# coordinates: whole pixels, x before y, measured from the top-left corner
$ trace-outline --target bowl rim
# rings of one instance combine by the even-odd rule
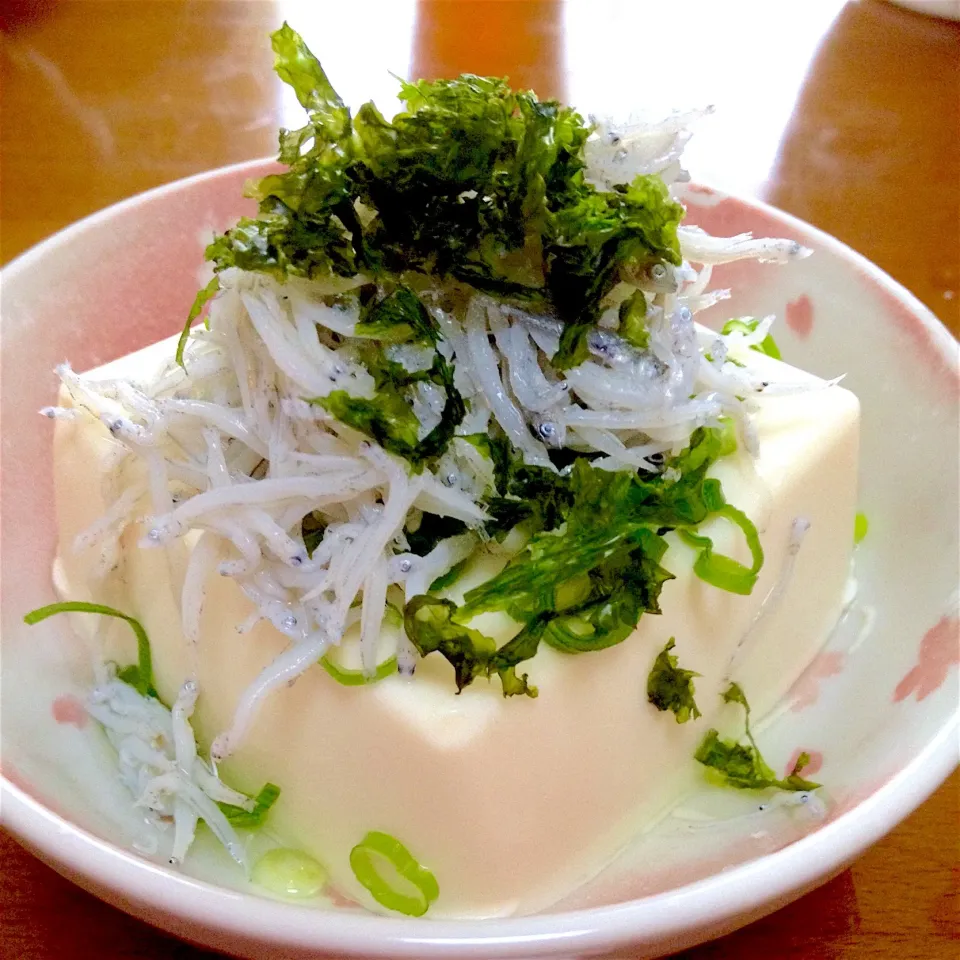
[[[118,906],[163,926],[163,919],[228,933],[249,943],[300,949],[335,950],[347,955],[431,958],[454,955],[493,960],[517,955],[547,956],[562,952],[610,948],[633,943],[657,944],[668,941],[675,950],[769,913],[836,874],[915,810],[959,766],[960,706],[901,771],[835,820],[782,849],[676,889],[617,904],[540,915],[479,920],[424,920],[330,911],[263,898],[200,881],[136,856],[67,821],[0,772],[0,823],[24,845],[59,872],[97,892]],[[840,241],[809,224],[762,201],[717,191],[719,197],[729,197],[810,237],[882,289],[918,323],[932,348],[952,370],[956,367],[958,342],[926,306],[878,267]],[[17,256],[0,271],[1,285],[89,229],[190,186],[246,172],[252,175],[276,162],[271,156],[220,167],[150,189],[87,216]]]

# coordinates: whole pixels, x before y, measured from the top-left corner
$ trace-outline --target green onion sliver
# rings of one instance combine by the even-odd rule
[[[254,799],[254,806],[252,810],[222,802],[217,804],[230,823],[235,827],[254,829],[261,827],[268,813],[278,798],[281,792],[280,788],[273,783],[267,782]]]
[[[737,332],[744,334],[754,333],[760,321],[752,318],[732,319],[725,324],[721,330],[722,336]],[[764,354],[776,360],[782,360],[782,355],[772,335],[768,334],[761,343],[752,345],[750,349]]]
[[[360,686],[379,682],[397,671],[397,657],[392,657],[377,666],[374,673],[369,676],[362,670],[358,670],[341,667],[332,660],[329,653],[320,658],[319,663],[330,676],[338,683],[345,686]]]
[[[854,543],[857,544],[861,543],[867,535],[869,528],[869,523],[866,514],[859,512],[855,515],[854,530]]]
[[[197,294],[179,337],[175,355],[176,363],[184,368],[184,352],[190,337],[192,323],[200,314],[206,304],[219,290],[219,276],[215,275]],[[209,330],[209,319],[205,323]]]
[[[160,699],[153,682],[152,660],[149,640],[145,630],[138,620],[111,607],[99,604],[79,601],[66,601],[48,605],[34,610],[24,616],[24,622],[29,625],[33,625],[57,614],[77,612],[97,614],[122,619],[130,625],[137,639],[138,663],[136,667],[127,667],[120,671],[119,678],[133,686],[143,695]]]
[[[737,441],[736,426],[733,420],[728,417],[721,417],[719,420],[719,436],[720,444],[716,457],[721,458],[736,452],[737,448]]]
[[[422,916],[439,894],[439,887],[433,874],[419,863],[399,840],[383,832],[371,831],[350,852],[350,865],[357,879],[382,906],[409,916]]]
[[[701,552],[694,565],[694,573],[702,580],[720,589],[740,595],[750,595],[756,581],[756,576],[750,573],[748,569],[738,562],[726,556],[713,553],[708,549]]]
[[[768,334],[759,345],[759,351],[776,360],[782,360],[782,354],[772,335]]]
[[[694,573],[705,582],[729,592],[741,595],[749,595],[752,591],[763,563],[764,555],[756,527],[743,512],[729,504],[724,504],[715,514],[725,517],[739,527],[744,534],[752,557],[752,564],[749,568],[730,557],[713,552],[713,544],[711,539],[684,529],[680,531],[681,539],[701,551],[694,564]]]

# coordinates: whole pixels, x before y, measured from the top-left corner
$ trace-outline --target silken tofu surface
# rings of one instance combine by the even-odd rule
[[[306,850],[325,864],[337,889],[379,910],[351,873],[348,852],[371,829],[397,836],[436,876],[441,890],[431,916],[496,916],[543,909],[598,872],[646,824],[704,775],[692,754],[722,709],[721,692],[734,679],[744,688],[757,718],[774,706],[819,649],[839,615],[850,561],[857,481],[859,404],[852,394],[759,354],[753,363],[774,379],[810,382],[817,390],[765,400],[755,420],[761,445],[758,460],[741,451],[712,467],[729,501],[747,513],[759,530],[766,559],[752,596],[737,596],[712,587],[692,575],[695,552],[671,533],[663,565],[677,576],[663,586],[660,616],[645,615],[634,634],[618,646],[590,654],[564,655],[545,645],[523,668],[540,690],[537,699],[501,697],[499,683],[476,682],[457,696],[451,666],[437,656],[422,660],[411,680],[397,675],[367,687],[340,687],[318,665],[264,702],[244,744],[221,768],[227,782],[253,794],[268,780],[283,788],[269,824],[282,843]],[[54,574],[62,598],[107,602],[141,619],[151,639],[158,690],[169,704],[191,669],[191,655],[180,625],[180,594],[196,532],[164,549],[140,549],[141,524],[127,528],[117,569],[101,579],[90,575],[100,560],[93,549],[74,551],[73,538],[100,516],[140,465],[130,463],[116,471],[116,442],[98,420],[85,416],[58,423],[55,442],[56,492],[61,544]],[[203,749],[225,728],[244,689],[287,643],[264,621],[242,636],[236,628],[253,609],[235,582],[214,572],[209,577],[195,661],[201,692],[193,722]],[[697,671],[696,700],[703,717],[682,725],[647,702],[646,681],[655,656],[673,636],[680,666]],[[142,377],[173,351],[168,341],[94,371],[94,375]],[[785,589],[750,628],[780,578],[795,518],[811,521]],[[702,527],[720,551],[750,564],[742,533],[722,520]],[[121,624],[104,625],[109,650],[130,660],[132,645]],[[479,563],[472,577],[480,580],[497,568]]]

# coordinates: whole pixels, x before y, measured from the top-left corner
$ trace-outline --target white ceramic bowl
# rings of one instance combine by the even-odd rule
[[[328,899],[307,907],[259,897],[225,860],[201,848],[185,874],[176,872],[132,850],[130,801],[117,787],[103,739],[77,708],[89,671],[61,617],[29,629],[20,622],[24,611],[53,600],[49,572],[56,539],[51,507],[51,432],[34,412],[55,397],[54,364],[68,357],[81,370],[168,336],[180,327],[197,287],[203,243],[249,207],[239,193],[244,180],[269,166],[259,161],[205,174],[135,197],[67,229],[10,264],[2,273],[2,704],[2,816],[8,829],[54,868],[111,903],[168,931],[223,950],[256,957],[473,957],[594,956],[630,947],[630,958],[656,956],[719,935],[776,909],[830,878],[917,807],[947,776],[957,763],[958,398],[957,343],[916,299],[846,246],[781,212],[695,186],[688,189],[689,220],[721,235],[743,231],[794,238],[814,248],[815,256],[784,270],[743,262],[717,269],[715,283],[735,288],[726,316],[775,312],[785,319],[777,336],[787,360],[826,376],[845,372],[863,407],[861,502],[871,528],[857,555],[858,600],[762,734],[765,752],[782,758],[799,745],[812,752],[826,805],[824,817],[764,816],[737,808],[733,817],[709,791],[687,804],[722,819],[707,830],[675,817],[663,821],[603,875],[548,914],[502,920],[453,922],[376,917]]]

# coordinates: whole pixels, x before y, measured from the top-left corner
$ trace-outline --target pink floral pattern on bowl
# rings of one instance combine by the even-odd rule
[[[812,331],[814,322],[812,302],[808,295],[803,294],[795,300],[788,302],[785,313],[785,323],[799,338],[806,339]]]
[[[55,722],[59,724],[70,724],[80,729],[84,729],[87,725],[90,718],[85,705],[78,697],[72,694],[64,694],[57,697],[51,705],[51,713]]]
[[[820,686],[823,681],[829,678],[840,674],[846,662],[846,657],[844,653],[834,650],[828,650],[819,654],[810,664],[788,693],[788,698],[792,700],[791,709],[797,713],[816,703],[820,695]]]
[[[894,701],[899,702],[914,694],[917,701],[921,701],[937,690],[946,682],[951,666],[960,663],[960,621],[955,617],[944,617],[933,627],[924,634],[919,646],[917,662],[894,689]]]
[[[536,917],[454,922],[371,917],[339,898],[301,907],[256,897],[229,863],[200,851],[187,874],[177,874],[136,852],[138,821],[125,792],[111,775],[111,759],[99,731],[77,709],[91,673],[82,647],[59,619],[26,630],[22,612],[51,600],[50,567],[54,546],[49,432],[34,412],[54,397],[53,365],[68,357],[81,370],[177,331],[197,289],[203,234],[249,210],[241,184],[270,165],[258,162],[213,172],[134,199],[70,228],[3,271],[2,399],[4,418],[0,583],[2,592],[3,814],[7,826],[57,868],[120,907],[200,942],[258,957],[372,956],[409,957],[505,957],[596,954],[630,945],[634,959],[676,950],[756,918],[821,883],[904,817],[942,781],[957,762],[957,516],[949,507],[957,460],[957,345],[917,301],[846,247],[783,213],[694,184],[685,189],[690,221],[720,235],[742,232],[790,237],[814,248],[816,255],[786,270],[743,261],[716,269],[715,284],[733,288],[732,300],[702,317],[711,324],[736,315],[777,313],[782,319],[777,336],[786,360],[829,377],[843,373],[863,404],[861,500],[872,530],[857,555],[858,598],[777,714],[757,729],[766,756],[778,769],[791,770],[803,748],[811,755],[805,774],[823,782],[822,808],[758,810],[754,799],[704,786],[684,803],[696,816],[668,816],[601,875],[547,914]]]

